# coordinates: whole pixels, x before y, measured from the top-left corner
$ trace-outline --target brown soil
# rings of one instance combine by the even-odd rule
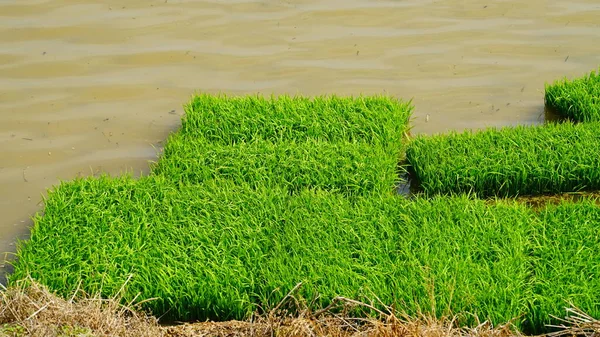
[[[88,297],[63,299],[51,293],[44,287],[29,279],[8,289],[4,288],[0,289],[0,337],[9,336],[74,336],[163,336],[167,337],[208,336],[254,336],[258,337],[277,336],[320,336],[343,337],[365,336],[384,337],[400,336],[405,337],[510,337],[522,335],[509,323],[496,327],[484,322],[473,328],[458,327],[453,319],[434,319],[424,316],[416,318],[400,317],[383,313],[379,319],[362,319],[337,315],[325,309],[315,313],[305,312],[299,316],[291,317],[281,313],[258,316],[246,321],[210,322],[187,323],[167,326],[159,324],[158,319],[136,310],[136,305],[122,306],[117,299],[102,299],[96,296]],[[561,335],[597,335],[600,331],[600,323],[576,309],[571,309],[572,318],[565,321],[565,326],[551,337],[557,337]],[[362,305],[357,302],[340,298],[353,305]]]

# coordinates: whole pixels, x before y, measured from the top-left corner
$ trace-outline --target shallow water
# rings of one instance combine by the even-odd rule
[[[580,76],[600,65],[600,3],[596,0],[532,0],[525,2],[513,0],[410,0],[406,1],[330,0],[203,1],[147,0],[108,1],[70,0],[3,0],[0,4],[0,215],[0,252],[13,252],[16,237],[26,237],[31,215],[42,208],[40,202],[46,188],[76,176],[105,172],[116,174],[124,170],[147,173],[147,161],[155,159],[162,140],[178,126],[183,104],[194,91],[242,93],[359,94],[385,93],[414,101],[415,107],[412,133],[435,133],[450,130],[544,122],[543,83],[565,76]]]

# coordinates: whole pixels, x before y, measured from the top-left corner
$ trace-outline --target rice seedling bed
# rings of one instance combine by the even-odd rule
[[[449,134],[415,138],[407,146],[406,157],[417,180],[426,195],[474,192],[479,197],[499,196],[506,197],[600,189],[600,164],[598,153],[600,146],[600,123],[594,122],[579,124],[566,122],[559,124],[548,124],[543,127],[527,126],[509,127],[497,129],[493,128],[477,132],[467,131],[460,133],[454,132]]]
[[[410,104],[383,97],[338,98],[334,96],[311,99],[285,96],[270,98],[197,95],[187,105],[180,132],[171,136],[151,176],[135,180],[130,177],[77,179],[60,185],[48,193],[44,213],[36,216],[29,241],[19,243],[12,283],[29,276],[67,297],[78,288],[107,297],[119,293],[124,302],[146,300],[144,308],[168,320],[247,319],[253,311],[273,309],[301,281],[295,296],[306,300],[311,309],[324,308],[337,296],[392,305],[414,317],[422,312],[438,317],[459,313],[459,324],[475,324],[474,315],[498,325],[519,316],[516,326],[541,332],[550,315],[562,315],[561,301],[569,299],[589,313],[598,314],[597,247],[595,226],[600,222],[600,209],[591,201],[551,206],[537,214],[529,207],[510,201],[488,202],[467,197],[435,195],[475,191],[478,196],[504,196],[564,192],[598,188],[600,171],[595,149],[600,148],[599,123],[554,124],[543,127],[518,127],[417,138],[408,145],[407,158],[430,200],[419,197],[409,200],[389,192],[396,181],[396,170],[411,109]],[[357,308],[357,315],[369,314]]]
[[[257,140],[267,140],[273,142],[294,140],[299,141],[310,139],[325,141],[359,141],[374,144],[398,146],[406,130],[412,110],[411,102],[404,102],[387,96],[366,96],[352,97],[322,96],[311,98],[299,96],[274,96],[269,98],[258,96],[247,96],[231,97],[223,95],[198,94],[185,107],[185,114],[180,132],[187,135],[200,136],[208,141],[226,145]]]
[[[535,263],[534,274],[535,286],[534,291],[535,295],[530,316],[531,325],[538,328],[548,324],[559,323],[548,315],[563,317],[566,307],[576,306],[593,317],[600,317],[600,258],[600,208],[598,204],[598,197],[590,197],[576,203],[564,203],[550,206],[540,212],[540,221],[538,226],[532,227],[532,250]]]
[[[18,256],[11,282],[29,275],[64,296],[72,293],[79,284],[87,292],[113,296],[123,285],[123,301],[159,298],[143,304],[156,315],[179,320],[204,319],[244,319],[260,306],[264,311],[272,308],[299,282],[303,282],[296,295],[307,299],[316,308],[324,307],[337,295],[357,299],[379,299],[386,304],[394,304],[411,315],[421,311],[439,316],[449,313],[471,312],[499,324],[526,312],[530,295],[528,286],[529,264],[527,233],[533,215],[526,207],[508,203],[489,206],[482,201],[462,197],[407,200],[395,195],[374,195],[367,198],[351,198],[321,190],[304,190],[293,196],[277,187],[251,189],[228,180],[215,180],[192,186],[176,186],[163,177],[155,176],[135,181],[129,178],[78,179],[61,185],[49,193],[44,214],[36,217],[30,241],[19,243]],[[465,323],[473,316],[464,316]]]
[[[600,121],[600,68],[597,72],[593,70],[590,74],[577,79],[569,80],[565,78],[554,82],[545,86],[545,101],[546,105],[564,117],[580,122]]]
[[[320,188],[351,195],[377,193],[393,193],[395,185],[399,183],[398,161],[402,153],[400,147],[384,147],[361,142],[330,142],[313,140],[272,142],[267,140],[257,140],[227,145],[210,142],[201,137],[191,137],[176,133],[168,140],[162,157],[153,169],[154,174],[162,175],[175,182],[186,184],[197,184],[216,178],[230,179],[238,184],[248,184],[253,187],[274,186],[283,186],[293,193],[305,188]]]

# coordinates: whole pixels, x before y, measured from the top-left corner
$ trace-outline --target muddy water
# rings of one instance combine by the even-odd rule
[[[64,179],[104,172],[115,174],[128,169],[136,174],[147,171],[147,161],[155,158],[161,141],[178,126],[182,103],[196,90],[233,93],[370,94],[383,92],[415,101],[414,132],[436,133],[452,129],[476,128],[523,123],[528,124],[544,122],[543,84],[558,77],[580,75],[600,65],[600,3],[596,0],[488,0],[391,0],[274,0],[254,1],[142,0],[112,1],[68,0],[2,0],[0,10],[0,252],[13,252],[15,238],[27,235],[30,215],[39,210],[44,190]]]

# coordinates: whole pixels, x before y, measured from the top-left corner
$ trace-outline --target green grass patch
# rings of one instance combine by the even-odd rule
[[[297,295],[315,303],[313,307],[323,307],[337,295],[364,300],[378,298],[412,315],[420,311],[437,315],[469,312],[498,324],[524,313],[527,309],[529,260],[527,229],[533,216],[529,209],[515,204],[503,203],[493,206],[463,197],[407,200],[394,195],[375,195],[368,198],[347,198],[342,195],[318,190],[305,190],[293,196],[281,188],[251,188],[225,180],[206,181],[200,185],[175,187],[163,177],[157,176],[135,181],[129,178],[78,179],[61,185],[49,193],[44,214],[36,217],[30,241],[19,243],[17,262],[10,283],[28,275],[64,295],[71,294],[79,284],[87,292],[113,296],[125,283],[123,300],[159,298],[144,305],[155,314],[178,320],[201,319],[244,319],[259,307],[267,310],[275,305],[300,281],[304,284]],[[468,314],[462,321],[475,323]]]
[[[406,130],[412,110],[411,102],[403,102],[393,98],[384,96],[365,96],[353,97],[321,96],[313,98],[298,96],[280,96],[267,98],[259,96],[234,96],[201,94],[193,97],[185,107],[185,115],[182,120],[182,134],[200,136],[211,142],[227,145],[258,140],[274,142],[294,140],[299,141],[310,139],[335,142],[340,141],[354,142],[359,141],[375,144],[398,146]]]
[[[348,195],[362,195],[372,193],[393,193],[394,188],[399,182],[399,166],[401,148],[391,147],[385,148],[367,143],[333,142],[310,140],[300,142],[288,141],[273,142],[265,140],[258,140],[227,145],[209,142],[202,138],[175,134],[168,139],[162,158],[153,169],[153,173],[165,176],[170,180],[186,184],[197,184],[216,178],[227,178],[239,184],[248,184],[253,187],[274,186],[282,186],[294,193],[305,188],[319,188],[342,193]]]
[[[530,316],[531,324],[535,327],[541,327],[545,324],[560,324],[549,316],[563,317],[566,313],[564,308],[574,305],[593,317],[600,317],[600,252],[600,209],[597,198],[589,198],[577,203],[566,203],[550,206],[540,213],[540,224],[533,228],[533,254],[535,261],[534,277],[535,281],[535,298]]]
[[[564,117],[580,122],[600,121],[600,68],[598,72],[593,71],[588,75],[573,80],[563,79],[557,81],[552,84],[545,85],[545,99],[546,105]]]
[[[428,199],[418,196],[410,200],[390,192],[398,181],[397,168],[411,111],[411,104],[384,97],[341,98],[337,97],[236,97],[197,95],[187,105],[181,129],[169,139],[152,175],[136,180],[129,177],[76,179],[62,184],[48,193],[43,214],[36,215],[29,241],[19,242],[14,274],[9,277],[10,284],[29,275],[65,297],[79,288],[108,297],[120,291],[123,302],[148,300],[143,307],[166,320],[245,319],[257,310],[267,311],[277,305],[300,281],[304,285],[295,293],[314,309],[325,307],[337,296],[391,305],[409,315],[430,314],[438,317],[457,314],[459,324],[472,325],[485,319],[497,325],[520,316],[517,326],[542,333],[551,315],[562,316],[568,299],[593,316],[600,316],[600,284],[597,280],[600,251],[600,210],[594,200],[548,207],[535,214],[532,209],[512,201],[487,202],[463,195],[472,191],[478,196],[512,196],[600,189],[600,168],[597,153],[600,148],[600,122],[549,124],[543,127],[525,126],[415,138],[409,143],[406,156]],[[357,308],[356,315],[370,314]]]
[[[566,122],[559,124],[548,124],[543,127],[527,126],[509,127],[497,129],[493,128],[477,132],[467,131],[460,133],[454,132],[449,134],[415,138],[409,143],[406,155],[415,176],[426,195],[475,192],[479,197],[498,196],[511,196],[579,191],[583,190],[600,189],[600,163],[598,159],[598,150],[600,146],[600,123],[575,124]]]

